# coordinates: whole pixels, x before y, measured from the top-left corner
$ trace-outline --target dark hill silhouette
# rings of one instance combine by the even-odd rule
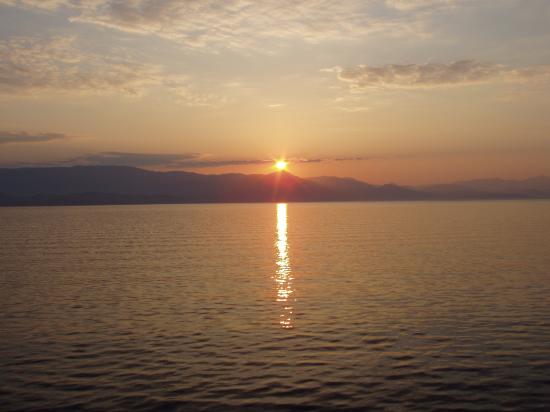
[[[444,185],[421,188],[408,188],[392,184],[374,185],[348,178],[329,177],[301,178],[286,172],[279,172],[268,174],[231,174],[209,175],[186,172],[158,172],[123,166],[74,166],[67,167],[0,169],[0,205],[125,204],[158,203],[264,202],[297,201],[348,201],[371,200],[421,200],[444,199],[542,197],[550,197],[550,190],[524,193],[481,190],[464,190],[463,186],[440,188]],[[547,183],[548,178],[536,178],[536,184],[543,185]]]
[[[246,175],[240,174],[205,175],[186,172],[158,172],[123,166],[76,166],[70,167],[0,169],[0,204],[71,204],[168,203],[227,202],[317,201],[360,200],[389,200],[425,198],[426,194],[413,190],[392,185],[374,186],[357,180],[326,177],[322,178],[304,179],[286,172]]]

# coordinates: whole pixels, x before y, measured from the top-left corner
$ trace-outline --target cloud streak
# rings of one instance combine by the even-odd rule
[[[53,141],[58,140],[64,140],[68,138],[68,136],[64,134],[60,133],[30,133],[22,131],[18,132],[8,131],[0,131],[0,145],[5,144],[11,144],[34,143],[41,143]]]
[[[170,154],[138,153],[126,152],[102,152],[100,153],[87,155],[76,159],[70,160],[69,163],[92,165],[118,165],[140,167],[153,167],[155,166],[169,168],[201,168],[268,163],[272,162],[271,160],[259,159],[216,159],[210,156],[198,153]]]
[[[132,96],[138,96],[154,88],[162,88],[174,102],[191,106],[214,106],[223,102],[223,97],[210,93],[205,94],[193,90],[189,85],[190,81],[187,76],[166,73],[161,66],[137,61],[123,54],[100,54],[79,49],[77,38],[60,36],[51,38],[15,37],[0,41],[0,94],[11,95],[28,95],[42,92],[72,94],[105,94],[114,93]]]
[[[0,5],[6,5],[19,7],[26,8],[34,8],[46,10],[54,10],[62,6],[65,6],[74,2],[65,0],[0,0]]]
[[[402,11],[407,11],[423,9],[446,8],[452,7],[457,5],[458,1],[456,0],[386,0],[385,4],[389,7]],[[462,0],[464,2],[468,0]]]
[[[0,41],[0,93],[27,93],[45,89],[60,91],[100,92],[113,91],[129,94],[137,94],[146,86],[158,84],[160,72],[157,67],[119,58],[113,58],[79,50],[75,44],[77,40],[73,37],[56,37],[44,39],[25,37],[18,37]]]
[[[199,153],[165,154],[153,153],[142,153],[111,151],[107,152],[92,153],[70,159],[44,164],[27,164],[17,163],[17,167],[34,166],[71,166],[76,165],[99,166],[125,166],[156,169],[156,168],[177,170],[184,169],[198,169],[234,166],[261,165],[270,165],[274,163],[275,159],[267,158],[220,158],[210,155]],[[286,159],[292,164],[303,164],[336,161],[336,162],[366,160],[366,157],[337,157],[309,158],[297,157]]]
[[[338,67],[326,70],[336,72],[338,79],[348,84],[355,89],[412,89],[435,88],[487,83],[501,81],[525,81],[537,79],[550,79],[550,65],[536,66],[518,69],[510,68],[502,65],[471,60],[461,60],[452,63],[400,64],[391,64],[383,66],[373,66],[363,65],[347,68]]]
[[[198,1],[162,0],[0,0],[0,4],[26,8],[34,8],[53,11],[62,9],[70,14],[69,21],[87,23],[126,32],[152,35],[173,41],[190,48],[218,47],[238,49],[249,48],[263,50],[266,41],[299,40],[309,43],[318,43],[325,40],[357,38],[381,32],[393,36],[400,35],[425,34],[423,24],[428,12],[436,10],[442,6],[452,4],[455,0],[419,0],[408,2],[401,0],[349,0],[338,2],[330,0],[281,0],[277,1],[259,0],[204,0]]]

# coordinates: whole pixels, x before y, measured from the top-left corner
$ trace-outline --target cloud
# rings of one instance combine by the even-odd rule
[[[17,167],[32,166],[68,166],[73,165],[106,166],[126,166],[146,168],[179,169],[195,169],[252,165],[273,164],[276,159],[268,158],[221,158],[211,155],[199,153],[165,154],[125,152],[112,151],[110,152],[90,153],[79,157],[43,164],[27,164],[17,163]],[[299,164],[316,163],[332,161],[350,161],[365,160],[369,158],[365,157],[333,157],[313,158],[295,157],[286,159],[293,164]]]
[[[457,0],[386,0],[386,7],[393,8],[402,11],[408,11],[422,9],[447,8],[455,6],[458,3]],[[464,2],[468,0],[462,0]]]
[[[114,91],[129,94],[137,94],[145,86],[159,83],[159,71],[157,67],[119,58],[114,58],[97,54],[84,52],[75,47],[76,38],[72,37],[55,37],[46,39],[23,37],[18,37],[0,41],[0,93],[23,93],[47,89],[59,91],[101,92]]]
[[[103,153],[92,154],[67,161],[64,163],[94,165],[120,165],[140,167],[148,167],[183,168],[208,168],[228,166],[264,164],[273,163],[274,159],[222,159],[209,155],[197,153],[173,154],[162,154],[119,152],[101,152]],[[292,159],[296,163],[304,163],[318,160],[302,159]]]
[[[36,143],[47,142],[57,140],[63,140],[68,138],[68,136],[64,134],[60,133],[30,133],[22,131],[20,132],[4,131],[0,131],[0,145],[5,144],[32,143]]]
[[[324,70],[335,72],[339,80],[347,83],[355,89],[408,89],[433,88],[455,86],[503,81],[524,81],[536,79],[546,79],[550,77],[550,65],[514,69],[498,64],[481,62],[470,60],[462,60],[446,64],[437,63],[415,64],[391,64],[383,66],[373,66],[361,65],[349,68],[338,67]]]
[[[162,88],[174,101],[191,106],[212,106],[223,102],[223,98],[211,93],[206,94],[195,91],[189,85],[190,81],[187,76],[166,73],[160,66],[137,61],[122,53],[102,54],[81,50],[75,37],[65,37],[38,38],[32,37],[16,37],[0,41],[0,94],[34,95],[38,92],[71,93],[89,94],[116,93],[126,95],[139,95],[153,88]]]
[[[358,38],[375,33],[383,32],[393,36],[397,35],[426,34],[423,25],[427,9],[435,9],[435,5],[448,4],[452,0],[418,0],[408,3],[403,0],[349,0],[343,1],[321,0],[226,0],[222,2],[218,0],[185,1],[175,0],[0,0],[0,4],[28,8],[38,8],[44,10],[65,10],[69,15],[70,21],[92,24],[127,32],[152,35],[171,40],[190,48],[220,47],[224,48],[265,50],[267,40],[299,40],[311,43],[318,43],[324,40]],[[401,13],[382,13],[384,9],[401,11]],[[418,8],[423,13],[415,13]]]
[[[108,166],[114,165],[121,166],[144,167],[157,167],[179,169],[192,168],[206,168],[239,165],[248,165],[270,163],[274,161],[270,159],[221,159],[208,155],[197,153],[169,154],[141,153],[112,151],[106,152],[94,153],[71,159],[62,161],[55,163],[58,165],[85,165]]]
[[[374,158],[372,157],[354,156],[352,157],[341,157],[332,159],[332,160],[337,161],[359,161],[370,160]]]
[[[72,1],[62,0],[0,0],[0,5],[6,5],[19,7],[26,8],[35,8],[47,10],[54,10],[62,6],[72,3]]]
[[[103,152],[99,153],[91,154],[65,161],[63,163],[86,165],[95,165],[104,166],[108,165],[131,166],[139,167],[156,166],[168,166],[195,159],[198,155],[193,153],[185,154],[157,154],[141,153],[119,152]]]

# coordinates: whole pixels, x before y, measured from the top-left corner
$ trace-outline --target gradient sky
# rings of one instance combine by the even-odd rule
[[[349,176],[375,183],[419,184],[488,177],[521,178],[550,173],[550,0],[280,0],[276,1],[236,0],[0,0],[0,166],[92,164],[122,164],[161,170],[190,170],[206,173],[240,172],[259,173],[271,171],[271,159],[285,156],[291,160],[290,171],[302,176],[325,175]]]

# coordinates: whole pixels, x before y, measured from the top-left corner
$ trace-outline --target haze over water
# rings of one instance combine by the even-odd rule
[[[75,408],[95,410],[136,409],[231,410],[518,410],[541,411],[550,409],[550,215],[550,201],[505,201],[497,202],[418,202],[186,205],[0,208],[0,402],[4,411]]]

